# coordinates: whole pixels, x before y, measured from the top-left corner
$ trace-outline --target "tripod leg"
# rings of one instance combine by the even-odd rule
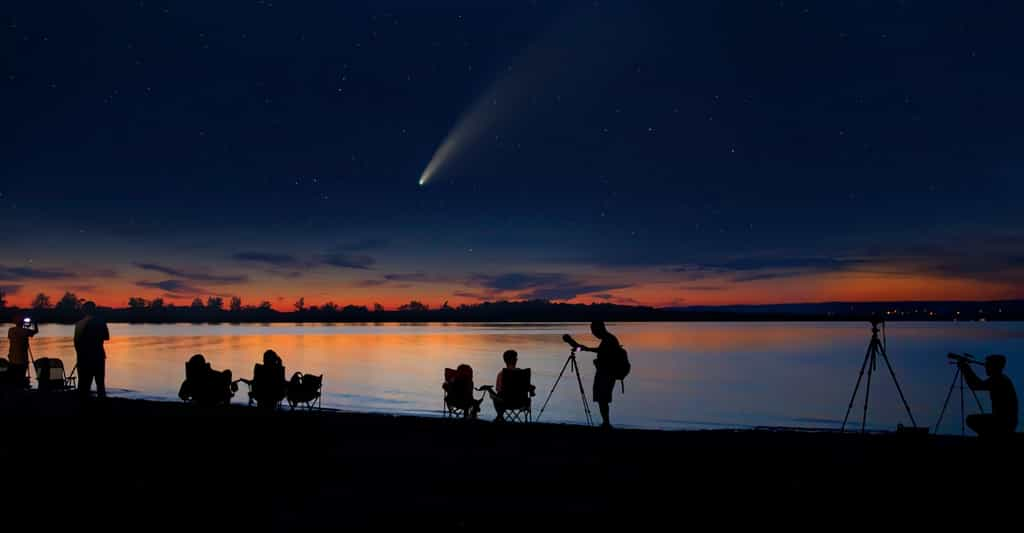
[[[866,428],[866,420],[869,402],[871,381],[872,380],[872,376],[876,366],[876,354],[874,351],[874,342],[871,343],[871,348],[869,348],[870,360],[866,385],[864,402],[863,406],[862,423],[861,433],[864,433]]]
[[[551,389],[548,396],[543,405],[538,415],[535,420],[539,421],[552,395],[570,362],[573,360],[573,357],[569,357],[566,361]]]
[[[913,426],[916,428],[917,426],[908,403],[903,393],[894,371],[891,365],[884,345],[879,344],[881,353],[891,375],[900,397],[904,405]]]
[[[960,381],[960,396],[961,418],[961,436],[965,436],[965,420],[964,397],[964,388],[963,377],[961,374]]]
[[[953,391],[957,383],[960,376],[960,372],[959,368],[957,368],[950,386],[938,419],[935,425],[935,429],[937,433],[940,426],[946,410]]]
[[[862,379],[864,374],[864,371],[867,365],[871,351],[871,346],[869,342],[869,346],[862,364],[855,387],[851,396],[847,411],[841,428],[841,432],[845,431],[845,427],[847,423],[853,405]]]
[[[572,370],[575,372],[579,386],[585,415],[589,426],[593,426],[592,414],[586,396],[580,372],[575,357],[572,360]]]

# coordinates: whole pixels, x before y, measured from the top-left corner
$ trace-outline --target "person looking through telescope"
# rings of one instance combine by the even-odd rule
[[[608,429],[612,428],[610,421],[610,407],[615,381],[624,379],[629,370],[628,358],[617,338],[608,331],[603,321],[593,321],[591,325],[591,333],[601,341],[596,348],[583,345],[578,343],[567,334],[562,338],[574,348],[596,353],[597,357],[594,361],[596,368],[593,385],[592,396],[594,402],[598,403],[602,419],[602,427]]]
[[[1014,386],[1011,381],[1003,372],[1006,362],[1005,355],[988,355],[983,362],[988,378],[984,380],[980,379],[970,367],[973,360],[962,356],[957,358],[957,364],[971,390],[990,391],[992,412],[987,414],[974,414],[967,417],[966,424],[981,437],[996,435],[1003,435],[1013,433],[1016,429],[1018,421],[1018,401]]]

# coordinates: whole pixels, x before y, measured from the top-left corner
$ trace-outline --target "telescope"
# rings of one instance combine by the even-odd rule
[[[978,365],[983,367],[985,362],[979,361],[969,354],[964,354],[948,353],[946,357],[954,363],[968,363]]]

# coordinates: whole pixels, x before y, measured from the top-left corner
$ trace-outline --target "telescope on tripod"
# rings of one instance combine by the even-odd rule
[[[570,345],[570,352],[543,405],[538,415],[535,420],[539,421],[545,410],[566,369],[569,368],[571,373],[576,375],[578,385],[582,402],[584,413],[588,426],[593,426],[593,419],[583,384],[581,374],[576,359],[576,354],[582,347],[570,335],[566,334],[562,338],[563,341]]]
[[[964,397],[965,399],[964,375],[959,364],[964,363],[979,365],[984,366],[983,362],[979,361],[970,354],[964,354],[948,353],[947,356],[950,365],[955,365],[956,369],[941,411],[935,426],[936,431],[938,431],[952,395],[954,389],[959,385],[960,393],[961,436],[966,435],[966,428],[965,423],[966,415]],[[980,413],[984,413],[984,409],[976,392],[971,388],[971,392],[977,404]]]

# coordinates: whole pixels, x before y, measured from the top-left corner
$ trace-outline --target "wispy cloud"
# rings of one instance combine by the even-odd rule
[[[283,268],[300,266],[302,263],[295,257],[289,254],[267,252],[251,251],[235,253],[232,257],[235,261],[251,263],[260,263]]]
[[[200,281],[220,283],[240,283],[248,281],[249,277],[245,275],[225,274],[216,274],[184,270],[153,263],[135,263],[136,267],[145,270],[159,272],[175,278],[180,278],[195,281]]]
[[[23,287],[23,285],[11,284],[9,285],[0,285],[0,292],[2,292],[6,295],[12,295],[18,293]]]
[[[75,273],[68,272],[62,269],[43,269],[28,267],[9,267],[0,265],[0,281],[40,280],[53,280],[70,279],[78,277]]]
[[[582,295],[606,292],[612,290],[626,288],[631,285],[622,283],[601,283],[585,281],[563,273],[505,273],[497,275],[476,274],[471,277],[470,282],[482,287],[492,294],[515,293],[517,297],[523,299],[568,300]]]
[[[375,259],[367,255],[343,253],[344,252],[333,252],[319,256],[319,261],[323,264],[339,268],[355,269],[360,270],[368,270],[376,263]]]
[[[169,279],[161,281],[139,281],[135,284],[140,287],[163,290],[171,296],[176,297],[180,297],[184,295],[199,295],[209,293],[205,289],[191,284],[187,280]]]

